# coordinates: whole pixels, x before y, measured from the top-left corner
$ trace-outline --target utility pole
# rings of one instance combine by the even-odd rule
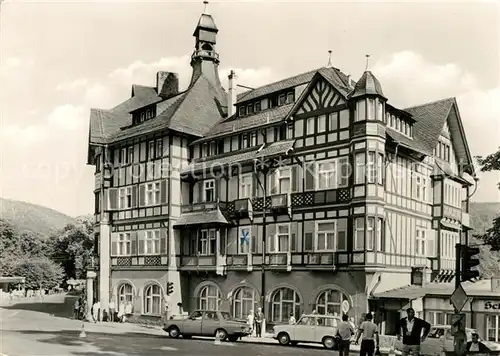
[[[263,216],[262,241],[262,253],[261,276],[261,306],[264,311],[265,304],[265,286],[266,281],[265,277],[266,265],[265,263],[267,242],[266,233],[266,223],[267,201],[267,176],[268,170],[266,166],[263,170],[263,182],[262,186],[263,190],[263,213],[262,218]]]
[[[454,337],[454,355],[459,356],[466,355],[466,344],[467,340],[465,327],[466,329],[465,314],[460,312],[468,299],[467,295],[461,285],[462,279],[462,274],[463,250],[468,248],[468,246],[464,246],[458,242],[455,247],[456,249],[455,283],[455,290],[450,299],[454,307],[454,313],[451,325],[451,333]]]

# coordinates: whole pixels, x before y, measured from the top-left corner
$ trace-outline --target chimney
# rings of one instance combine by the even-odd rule
[[[179,93],[179,83],[178,74],[176,73],[159,71],[157,74],[157,81],[156,86],[157,94],[164,99],[172,97]]]
[[[235,114],[236,110],[236,82],[235,84],[236,77],[235,73],[232,69],[228,77],[228,108],[228,117],[229,117]]]
[[[351,87],[351,75],[349,74],[348,73],[347,78],[348,86]]]

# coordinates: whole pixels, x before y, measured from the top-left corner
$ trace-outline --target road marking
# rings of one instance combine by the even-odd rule
[[[176,348],[166,346],[162,346],[160,349],[160,350],[165,351],[178,351],[178,349]]]

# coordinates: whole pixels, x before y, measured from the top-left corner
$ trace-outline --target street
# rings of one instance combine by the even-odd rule
[[[270,355],[288,355],[292,352],[296,355],[332,355],[332,352],[318,347],[283,347],[277,344],[268,344],[244,342],[231,343],[225,342],[215,346],[213,339],[194,339],[188,340],[168,338],[163,331],[133,324],[85,323],[85,337],[80,337],[83,323],[81,321],[71,320],[71,303],[72,297],[62,295],[46,296],[43,302],[39,300],[23,301],[11,306],[4,306],[0,308],[1,343],[0,356],[61,356],[74,355],[117,356],[154,355],[199,356],[206,355],[210,356],[229,355],[255,356]]]

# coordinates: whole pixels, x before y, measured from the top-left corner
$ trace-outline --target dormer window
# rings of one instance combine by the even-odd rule
[[[249,104],[247,107],[247,114],[252,114],[254,110],[254,106],[253,104]]]
[[[286,96],[285,94],[281,94],[280,96],[279,94],[278,101],[278,106],[281,106],[285,104],[286,102]]]
[[[249,146],[249,140],[248,135],[249,134],[245,133],[243,135],[242,133],[241,140],[241,146],[242,150],[244,148],[248,148]]]
[[[295,94],[294,92],[290,92],[286,94],[288,95],[287,96],[286,103],[289,104],[290,104],[294,102],[294,98]]]
[[[252,132],[251,135],[251,145],[252,147],[257,145],[257,132]]]
[[[261,110],[261,102],[259,101],[255,103],[255,112],[260,112]]]
[[[146,114],[145,112],[141,112],[140,117],[140,122],[144,122],[146,119]]]
[[[244,116],[246,113],[246,107],[244,106],[240,106],[239,111],[239,116]]]
[[[208,156],[216,155],[217,153],[217,147],[215,141],[213,141],[209,143],[208,148]]]

